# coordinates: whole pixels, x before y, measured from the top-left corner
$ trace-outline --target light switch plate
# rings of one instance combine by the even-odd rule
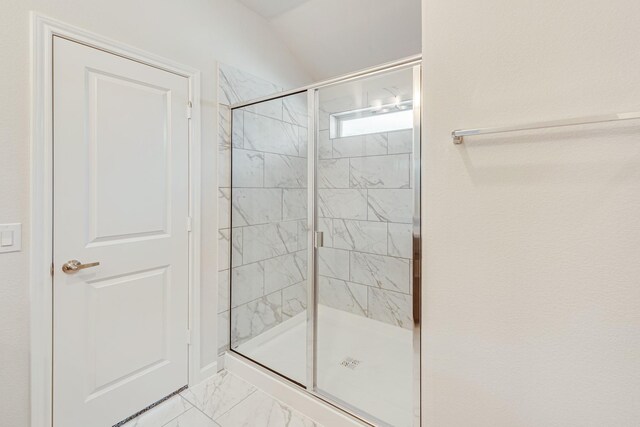
[[[21,250],[21,223],[14,223],[12,224],[0,224],[0,253],[16,252]]]

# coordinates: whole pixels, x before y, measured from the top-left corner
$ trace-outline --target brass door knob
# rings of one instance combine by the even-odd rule
[[[100,265],[100,262],[96,262],[84,264],[77,260],[70,260],[62,266],[62,271],[67,274],[71,274],[79,270],[94,267]]]

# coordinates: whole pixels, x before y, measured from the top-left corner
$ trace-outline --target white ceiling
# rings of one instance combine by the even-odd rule
[[[421,49],[421,0],[238,0],[269,20],[272,27],[314,80],[321,80],[420,53]]]
[[[308,1],[309,0],[238,0],[238,1],[254,11],[268,20],[278,16]]]

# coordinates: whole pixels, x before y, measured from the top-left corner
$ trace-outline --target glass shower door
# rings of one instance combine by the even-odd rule
[[[316,229],[323,236],[316,250],[316,351],[315,384],[317,393],[337,402],[379,425],[410,426],[414,424],[414,380],[413,252],[414,234],[419,232],[419,221],[413,224],[417,201],[414,161],[419,155],[419,98],[413,95],[419,91],[419,67],[408,67],[317,89],[316,136]]]
[[[295,92],[232,108],[230,306],[230,350],[304,387],[308,392],[376,425],[402,427],[419,425],[419,318],[419,269],[414,267],[420,244],[419,160],[420,156],[420,66],[415,59],[394,67],[320,84]]]
[[[300,384],[306,384],[307,368],[307,237],[307,194],[307,93],[303,92],[234,109],[232,115],[231,223],[232,231],[230,290],[231,309],[230,336],[231,348],[236,352]]]

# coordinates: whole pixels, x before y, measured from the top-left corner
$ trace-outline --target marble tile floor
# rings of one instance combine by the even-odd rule
[[[123,427],[279,427],[322,427],[317,423],[236,376],[226,371],[222,371],[209,379],[176,395],[127,423]]]

